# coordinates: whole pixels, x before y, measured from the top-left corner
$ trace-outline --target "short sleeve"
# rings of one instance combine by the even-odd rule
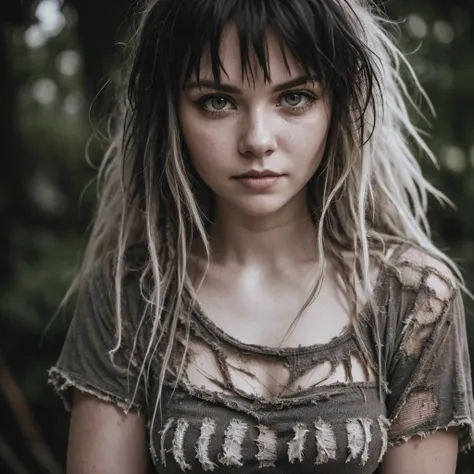
[[[388,441],[393,445],[399,444],[415,435],[425,436],[438,430],[453,427],[459,428],[461,450],[467,450],[474,443],[474,411],[471,372],[462,294],[454,276],[445,264],[431,256],[411,250],[405,257],[398,270],[402,288],[396,297],[399,301],[399,314],[395,325],[391,328],[397,342],[389,360],[387,375],[389,392],[386,402],[391,426]]]
[[[71,407],[73,387],[104,400],[114,403],[125,410],[131,409],[142,410],[145,406],[144,390],[138,376],[140,368],[140,350],[135,338],[139,317],[138,291],[134,286],[134,278],[130,276],[124,279],[122,317],[122,344],[112,358],[110,351],[115,347],[117,339],[115,301],[112,281],[100,267],[96,267],[85,280],[78,293],[75,313],[69,327],[62,351],[57,362],[48,372],[50,382],[62,398],[67,409]]]

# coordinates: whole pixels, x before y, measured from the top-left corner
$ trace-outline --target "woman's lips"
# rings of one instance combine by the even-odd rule
[[[239,183],[244,187],[251,190],[265,190],[269,189],[275,185],[283,176],[273,173],[271,174],[260,174],[262,175],[254,174],[247,174],[236,178]]]

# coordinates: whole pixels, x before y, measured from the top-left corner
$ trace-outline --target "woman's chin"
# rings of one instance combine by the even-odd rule
[[[271,195],[262,195],[258,196],[253,196],[249,199],[235,201],[225,206],[225,212],[235,213],[250,218],[265,218],[278,215],[291,207],[290,203],[291,199],[286,199],[281,196]]]

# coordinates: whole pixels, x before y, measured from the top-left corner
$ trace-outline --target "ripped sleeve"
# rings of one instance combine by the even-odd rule
[[[462,295],[457,285],[445,278],[425,272],[423,281],[396,330],[398,343],[391,358],[388,373],[389,394],[386,401],[388,414],[391,424],[389,435],[389,445],[398,445],[414,436],[423,437],[442,429],[446,430],[453,426],[459,428],[460,450],[468,450],[474,444],[474,414],[471,372]]]
[[[117,343],[117,326],[114,306],[113,283],[104,276],[105,272],[96,268],[85,282],[79,292],[75,312],[67,333],[62,351],[57,362],[48,372],[49,380],[64,402],[66,409],[71,410],[73,388],[93,395],[102,400],[113,403],[125,410],[133,409],[140,410],[145,407],[145,395],[139,375],[138,352],[135,348],[134,340],[136,325],[132,323],[136,316],[137,307],[133,302],[130,284],[124,285],[122,316],[123,320],[122,333],[122,344],[112,357],[111,351]]]

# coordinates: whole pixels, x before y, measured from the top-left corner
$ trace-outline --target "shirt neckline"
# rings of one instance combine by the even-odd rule
[[[262,355],[289,356],[297,354],[312,354],[321,352],[336,348],[350,340],[354,337],[355,330],[354,325],[350,323],[342,331],[339,335],[335,336],[325,343],[320,343],[309,345],[275,347],[243,342],[227,333],[208,317],[197,299],[194,299],[192,313],[199,321],[203,325],[212,333],[222,340],[235,347],[247,353]],[[408,244],[406,243],[401,243],[394,248],[387,260],[387,264],[383,264],[377,275],[373,290],[373,294],[376,302],[380,293],[387,275],[387,269],[389,265],[398,258]],[[371,310],[370,301],[367,301],[358,313],[356,318],[358,320]],[[192,298],[191,291],[187,286],[186,290]]]

